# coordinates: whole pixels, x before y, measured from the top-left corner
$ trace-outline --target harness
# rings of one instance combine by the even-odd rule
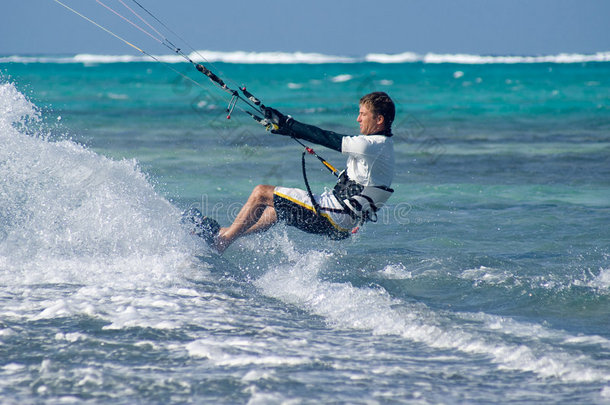
[[[315,213],[321,216],[321,210],[348,214],[353,219],[358,220],[358,224],[352,231],[354,234],[358,229],[358,227],[368,221],[373,222],[377,221],[377,212],[387,201],[394,191],[393,189],[385,186],[364,186],[349,178],[345,170],[340,173],[325,160],[315,153],[313,149],[306,146],[297,139],[298,138],[292,137],[305,148],[302,154],[302,172],[305,185]],[[341,206],[341,210],[330,208],[321,208],[315,199],[312,192],[307,178],[305,157],[308,153],[313,155],[319,159],[338,179],[333,189],[333,194]]]
[[[395,190],[385,186],[364,186],[349,178],[346,171],[342,171],[333,190],[333,194],[345,211],[354,219],[358,219],[361,226],[365,221],[377,222],[377,211],[382,207]]]

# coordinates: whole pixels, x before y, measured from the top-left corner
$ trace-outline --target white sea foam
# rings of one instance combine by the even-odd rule
[[[87,335],[78,332],[68,333],[59,332],[55,334],[55,339],[60,341],[63,340],[73,343],[80,340],[85,340],[87,339]]]
[[[462,71],[456,71],[453,73],[453,77],[456,79],[458,79],[464,76],[464,72]]]
[[[495,64],[548,63],[574,63],[597,62],[606,62],[610,61],[610,52],[600,52],[593,54],[573,54],[563,53],[555,55],[521,56],[502,56],[467,54],[439,54],[435,53],[419,54],[408,52],[400,54],[370,54],[365,57],[365,61],[381,63],[407,63],[420,62],[434,64],[444,63],[463,64]]]
[[[110,92],[106,94],[107,97],[114,100],[125,100],[129,99],[129,96],[126,94],[118,93],[114,93]]]
[[[385,268],[379,271],[379,274],[389,279],[410,279],[413,277],[411,272],[406,269],[404,265],[400,264],[392,264],[385,267]]]
[[[610,52],[599,52],[592,54],[564,53],[553,55],[535,55],[531,56],[507,55],[445,54],[432,53],[420,54],[410,52],[391,54],[371,53],[361,57],[329,55],[318,53],[294,52],[257,52],[239,51],[229,52],[202,50],[193,52],[189,56],[194,62],[218,62],[248,64],[313,64],[370,62],[386,64],[405,63],[424,63],[437,64],[442,63],[465,64],[505,64],[562,63],[610,62]],[[80,63],[88,65],[115,63],[149,62],[153,60],[150,56],[142,55],[115,55],[85,54],[61,56],[41,55],[37,56],[19,55],[0,56],[0,63]],[[154,58],[165,63],[181,63],[186,61],[183,57],[173,54],[154,55]]]
[[[600,289],[606,289],[606,290],[610,289],[610,269],[601,269],[600,272],[589,284],[592,287]]]
[[[349,63],[355,60],[352,58],[339,56],[327,55],[319,53],[287,52],[243,52],[245,51],[229,52],[199,51],[190,54],[191,59],[201,62],[207,61],[214,62],[240,63],[271,64],[287,64],[310,63],[314,64],[325,63]]]
[[[474,281],[475,285],[486,284],[492,285],[496,285],[504,283],[510,280],[515,277],[511,273],[500,269],[485,267],[487,266],[480,266],[479,268],[473,269],[469,269],[462,272],[460,276],[461,278]]]
[[[403,63],[422,62],[422,56],[412,52],[405,52],[403,53],[395,54],[391,54],[371,53],[366,55],[364,59],[368,62],[385,63]]]
[[[585,355],[574,355],[566,348],[560,347],[564,340],[549,332],[545,337],[556,339],[557,343],[549,343],[537,337],[534,331],[524,332],[527,328],[511,322],[507,330],[517,336],[526,336],[518,342],[506,341],[503,325],[495,324],[485,317],[490,326],[484,330],[468,322],[460,323],[451,320],[450,315],[434,311],[422,304],[407,304],[394,299],[383,289],[355,287],[348,283],[337,283],[322,281],[318,278],[318,273],[329,260],[328,256],[320,252],[310,252],[300,256],[290,249],[287,256],[292,258],[293,262],[276,268],[263,275],[256,283],[266,294],[303,308],[325,318],[334,327],[369,330],[378,335],[395,335],[439,349],[453,349],[463,353],[486,356],[501,369],[535,373],[543,377],[551,377],[573,382],[610,381],[610,374],[593,359]]]
[[[564,343],[568,345],[582,345],[597,346],[610,351],[610,340],[600,336],[594,335],[580,335],[576,336],[563,331],[550,328],[543,325],[519,321],[508,317],[480,313],[459,313],[460,318],[470,321],[479,322],[482,330],[498,331],[504,334],[529,339],[540,339],[551,340]]]
[[[332,78],[331,79],[332,82],[339,83],[350,81],[353,77],[352,75],[348,74],[340,74],[342,75],[338,75]]]
[[[251,396],[246,405],[267,405],[294,404],[302,402],[297,400],[295,401],[287,400],[284,396],[278,393],[273,393],[259,392],[259,389],[253,385],[246,390]]]
[[[186,349],[190,356],[205,358],[211,361],[218,366],[228,366],[235,367],[252,365],[261,366],[293,366],[311,363],[311,359],[305,356],[279,356],[273,353],[271,349],[262,344],[257,344],[253,340],[239,339],[227,339],[223,340],[203,339],[199,339],[186,344]]]
[[[196,318],[193,314],[210,315],[200,307],[200,295],[184,284],[185,280],[201,280],[207,276],[206,269],[194,256],[205,253],[205,248],[180,225],[180,211],[158,194],[133,160],[115,161],[99,155],[69,140],[52,140],[44,131],[39,111],[10,83],[0,84],[0,163],[0,260],[0,293],[15,299],[3,299],[3,319],[35,321],[67,318],[82,315],[104,320],[108,329],[147,327],[161,330],[176,329]],[[56,339],[71,342],[85,337],[77,334],[56,334]],[[179,308],[173,299],[178,296],[185,306]],[[65,291],[52,286],[68,286]],[[186,314],[192,306],[197,308]]]
[[[190,53],[189,58],[195,62],[218,62],[252,64],[302,64],[339,63],[352,63],[358,59],[348,57],[328,55],[317,53],[291,52],[248,52],[244,51],[224,52],[201,50]],[[113,55],[91,54],[79,54],[72,56],[32,56],[16,55],[0,57],[0,63],[80,63],[88,65],[114,63],[150,62],[156,59],[165,63],[178,63],[185,62],[184,58],[178,55],[156,55],[152,57],[145,55]]]
[[[3,285],[48,282],[71,282],[88,283],[93,279],[97,282],[118,283],[117,276],[127,269],[147,267],[148,271],[134,277],[144,283],[172,279],[166,268],[178,269],[183,261],[187,261],[195,246],[189,242],[191,238],[180,225],[178,210],[156,193],[134,160],[112,161],[68,140],[49,141],[39,128],[40,112],[11,84],[0,84],[0,158],[0,176],[3,180],[0,186],[0,256],[3,268],[13,270],[0,272],[0,279]],[[47,311],[64,311],[59,307]]]

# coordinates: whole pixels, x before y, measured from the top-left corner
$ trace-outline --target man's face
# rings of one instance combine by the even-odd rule
[[[384,130],[384,119],[382,115],[376,115],[371,111],[367,105],[361,104],[359,108],[359,114],[357,120],[360,126],[360,133],[364,135],[368,135]]]

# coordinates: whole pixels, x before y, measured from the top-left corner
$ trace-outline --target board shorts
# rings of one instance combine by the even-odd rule
[[[351,230],[357,223],[343,208],[329,189],[319,196],[313,195],[320,209],[320,215],[316,214],[307,191],[297,188],[275,187],[273,201],[278,220],[306,232],[316,234],[322,234],[336,240],[344,239],[350,236]]]

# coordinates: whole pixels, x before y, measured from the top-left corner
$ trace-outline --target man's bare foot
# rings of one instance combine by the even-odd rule
[[[218,251],[218,253],[222,254],[230,244],[230,243],[224,236],[225,231],[226,233],[227,228],[221,228],[219,232],[216,236],[214,240],[213,248]]]

